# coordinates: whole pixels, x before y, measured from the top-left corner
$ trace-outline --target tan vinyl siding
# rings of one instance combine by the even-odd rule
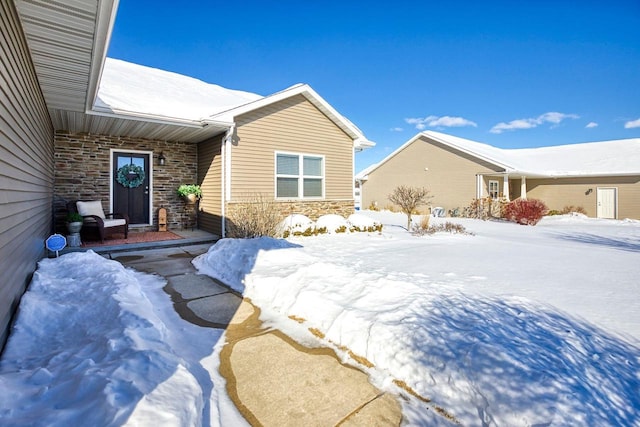
[[[388,200],[388,195],[399,185],[426,187],[432,195],[431,206],[442,206],[446,211],[467,206],[476,196],[476,174],[481,173],[499,172],[499,168],[495,166],[422,136],[407,146],[370,173],[362,188],[362,209],[366,209],[374,202],[380,209],[392,205]],[[426,206],[421,208],[426,211]]]
[[[222,158],[221,151],[223,134],[198,144],[198,174],[197,181],[201,186],[203,194],[199,204],[198,224],[200,229],[222,236],[222,204],[221,200],[222,194]]]
[[[5,343],[11,318],[36,266],[36,262],[44,255],[44,241],[51,231],[51,217],[53,193],[53,128],[35,74],[13,2],[0,2],[0,214],[0,349]]]
[[[564,207],[570,205],[583,207],[586,211],[588,216],[593,217],[597,216],[596,196],[598,187],[617,187],[618,219],[631,218],[640,220],[640,176],[631,176],[629,177],[607,177],[573,178],[541,179],[527,179],[527,199],[540,199],[552,210],[560,210]],[[589,189],[593,190],[587,194]]]
[[[340,200],[353,200],[353,144],[351,139],[321,112],[301,95],[299,95],[247,114],[238,119],[237,133],[232,151],[231,197],[235,202],[248,193],[261,193],[269,197],[274,197],[275,179],[275,152],[286,152],[325,156],[325,199]]]

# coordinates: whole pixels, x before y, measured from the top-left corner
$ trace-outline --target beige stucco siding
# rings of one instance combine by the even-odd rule
[[[2,1],[0,5],[0,140],[0,351],[5,342],[11,317],[38,261],[44,255],[44,241],[51,232],[51,214],[53,194],[53,128],[29,57],[29,53],[13,2]]]
[[[199,204],[199,228],[212,233],[222,236],[222,159],[221,151],[223,134],[198,144],[198,184],[200,184],[203,194]]]
[[[231,201],[238,201],[250,193],[260,193],[271,198],[275,196],[275,152],[286,152],[325,156],[325,199],[338,200],[353,200],[353,144],[351,138],[304,97],[299,95],[247,114],[237,119],[237,129],[232,149],[231,186]]]
[[[423,186],[430,190],[432,196],[431,205],[444,207],[446,211],[467,206],[476,196],[476,174],[481,173],[499,172],[499,168],[481,160],[454,150],[447,146],[431,140],[424,135],[401,150],[369,174],[362,187],[362,205],[365,209],[375,202],[380,209],[392,205],[388,200],[388,196],[398,185]]]
[[[596,196],[598,187],[613,187],[618,189],[618,219],[629,218],[640,219],[640,176],[631,176],[628,177],[562,178],[554,179],[527,179],[527,198],[533,198],[543,200],[550,210],[559,210],[570,205],[583,207],[586,211],[588,216],[593,217],[597,216]]]

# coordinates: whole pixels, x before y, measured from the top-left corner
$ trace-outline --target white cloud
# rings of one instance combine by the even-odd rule
[[[589,123],[584,127],[589,128],[594,128],[598,126],[598,123],[594,122],[591,122]]]
[[[441,117],[432,115],[424,118],[406,118],[404,122],[414,125],[418,130],[422,130],[428,127],[463,127],[468,126],[477,127],[476,123],[467,119],[460,117],[443,116]]]
[[[535,118],[529,118],[513,120],[507,123],[503,122],[496,124],[489,132],[499,134],[505,131],[511,130],[526,129],[534,128],[545,123],[550,123],[557,125],[566,119],[577,119],[580,117],[575,114],[568,114],[556,112],[547,112]]]
[[[626,128],[624,129],[639,128],[640,126],[640,118],[638,118],[638,119],[630,121],[627,121],[624,126]]]
[[[400,127],[394,127],[389,130],[392,132],[402,132],[404,129]]]

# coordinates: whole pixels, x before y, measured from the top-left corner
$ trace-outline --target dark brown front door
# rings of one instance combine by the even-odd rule
[[[114,157],[113,162],[114,167],[113,176],[113,211],[117,213],[126,213],[129,217],[130,224],[149,224],[149,155],[139,153],[113,152]],[[123,177],[125,171],[130,171]]]

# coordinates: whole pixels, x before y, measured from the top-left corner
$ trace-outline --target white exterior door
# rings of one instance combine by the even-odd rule
[[[597,188],[597,217],[600,218],[616,219],[617,215],[617,188]]]

